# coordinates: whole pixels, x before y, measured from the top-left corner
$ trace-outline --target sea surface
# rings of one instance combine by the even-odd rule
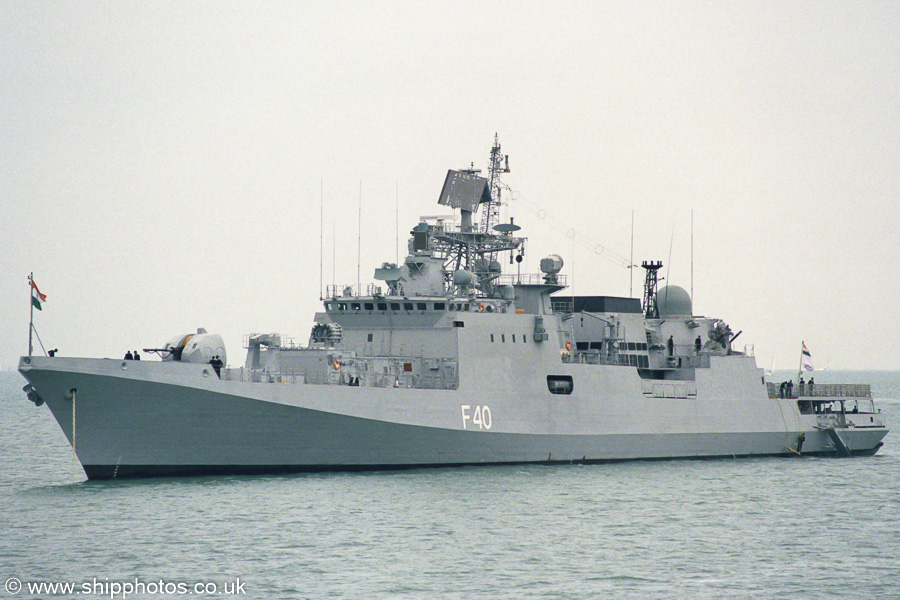
[[[0,598],[164,598],[201,597],[378,599],[383,598],[474,599],[685,598],[900,599],[900,372],[815,372],[816,382],[869,382],[892,430],[875,457],[835,459],[813,457],[637,462],[584,466],[526,466],[438,469],[389,472],[216,477],[87,482],[79,466],[73,474],[72,451],[46,406],[34,407],[20,390],[25,381],[16,373],[0,372]],[[73,593],[36,591],[35,584],[74,584]],[[776,383],[797,374],[775,372]]]

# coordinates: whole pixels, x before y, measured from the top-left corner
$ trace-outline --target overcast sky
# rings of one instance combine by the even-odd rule
[[[577,294],[629,295],[630,273],[617,257],[629,258],[634,211],[634,261],[663,260],[665,281],[691,290],[691,214],[693,210],[695,313],[723,318],[742,336],[735,345],[753,344],[761,367],[796,368],[804,339],[818,367],[868,369],[897,369],[900,241],[900,4],[893,2],[264,2],[40,2],[0,2],[0,366],[9,370],[27,350],[30,271],[49,300],[35,322],[44,345],[64,355],[120,358],[129,349],[152,347],[202,326],[225,337],[230,365],[243,363],[242,335],[252,332],[279,332],[306,341],[320,296],[320,196],[324,196],[324,283],[356,283],[359,202],[362,197],[361,279],[371,283],[373,268],[396,258],[395,211],[399,204],[402,241],[419,216],[446,213],[436,203],[447,169],[486,164],[495,131],[511,164],[506,180],[515,195],[502,214],[515,217],[529,239],[525,267],[536,273],[540,258],[554,251],[563,257]],[[635,273],[634,294],[640,296],[642,273]]]

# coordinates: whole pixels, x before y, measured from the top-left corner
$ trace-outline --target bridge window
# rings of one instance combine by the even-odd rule
[[[404,303],[404,310],[408,311],[412,311],[413,309],[413,304],[408,302],[406,303]]]
[[[434,306],[434,310],[439,311],[444,311],[446,306],[445,303],[435,303]]]
[[[400,308],[400,303],[397,303],[395,302],[390,304],[391,310],[395,311],[399,311],[401,307]]]
[[[493,344],[495,340],[494,339],[494,334],[490,334],[490,339]]]
[[[360,310],[360,303],[351,303],[351,310],[358,311]]]
[[[418,302],[420,303],[417,303],[417,310],[426,311],[427,309],[427,304],[422,302]]]
[[[374,304],[372,303],[364,303],[364,309],[369,311],[374,310]]]
[[[386,311],[387,309],[387,304],[385,303],[378,303],[377,305],[377,309],[381,311]]]

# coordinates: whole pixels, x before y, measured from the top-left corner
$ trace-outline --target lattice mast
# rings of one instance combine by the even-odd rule
[[[659,318],[659,314],[657,300],[657,273],[662,266],[662,261],[650,262],[644,261],[641,265],[646,271],[644,290],[643,307],[645,318]]]
[[[503,186],[500,180],[500,173],[510,173],[508,155],[502,155],[497,132],[495,134],[494,144],[491,150],[489,165],[489,184],[491,200],[481,206],[482,213],[481,217],[481,230],[485,233],[491,233],[493,227],[499,223],[499,211],[501,203],[501,190]]]

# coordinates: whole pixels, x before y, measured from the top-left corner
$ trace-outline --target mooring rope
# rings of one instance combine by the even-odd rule
[[[790,440],[790,434],[789,427],[787,423],[783,407],[781,402],[777,398],[773,400],[775,400],[778,404],[780,410],[786,433],[785,444],[785,448],[794,454],[801,455],[799,451],[795,450],[791,447]]]

